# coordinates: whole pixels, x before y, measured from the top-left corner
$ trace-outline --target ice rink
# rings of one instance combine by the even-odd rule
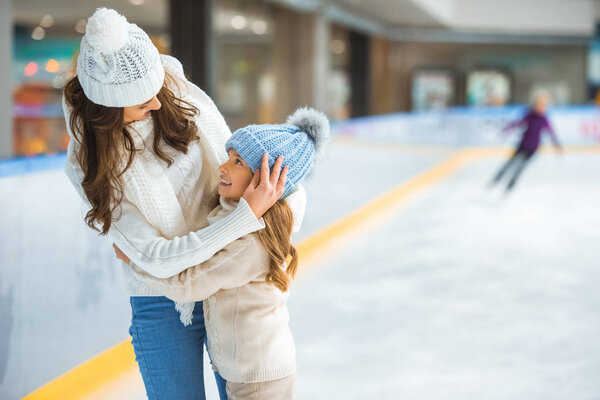
[[[511,194],[507,196],[501,187],[489,189],[485,187],[504,160],[506,149],[480,150],[480,155],[468,158],[450,168],[447,161],[463,150],[449,147],[393,145],[337,139],[305,183],[309,201],[302,231],[293,238],[305,255],[288,304],[298,355],[298,399],[452,399],[560,399],[579,400],[600,398],[600,294],[599,247],[600,151],[597,146],[572,147],[564,154],[538,153]],[[13,325],[1,342],[7,377],[23,385],[46,381],[115,344],[126,339],[131,310],[110,244],[86,229],[73,205],[79,201],[60,169],[0,179],[0,189],[13,197],[3,197],[3,259],[25,267],[5,275],[0,300],[6,323]],[[87,399],[145,399],[137,370]],[[302,246],[329,227],[352,220],[353,229],[311,251]],[[407,189],[384,210],[373,202],[398,188]],[[207,399],[216,399],[215,384],[207,365],[206,375]],[[441,172],[433,179],[420,179],[433,169]],[[54,242],[37,231],[48,231],[52,226]],[[346,217],[360,209],[366,210],[359,219]],[[21,237],[20,249],[10,244],[14,237]],[[44,201],[39,201],[39,188],[44,190]]]
[[[294,399],[274,399],[285,385],[259,385],[258,393],[235,396],[259,400],[600,400],[600,0],[0,0],[0,207],[0,400],[148,400],[221,400],[206,344],[210,340],[216,367],[232,381],[286,378],[294,371],[286,322],[295,340],[296,388]],[[283,159],[292,188],[300,178],[307,195],[290,199],[293,218],[303,216],[300,230],[291,234],[299,263],[287,294],[243,279],[261,268],[234,264],[239,256],[250,264],[265,261],[259,244],[248,253],[234,241],[257,225],[253,214],[271,203],[264,190],[250,191],[235,213],[210,207],[219,204],[215,187],[232,200],[253,172],[235,160],[219,166],[232,147],[254,170],[257,152]],[[161,294],[159,283],[134,279],[128,259],[160,278],[200,261],[200,271],[175,276],[171,286],[186,285],[181,300],[198,300],[223,287],[232,291],[205,298],[206,322],[200,319],[203,303],[159,302],[129,294]],[[282,245],[271,237],[285,235],[269,218],[289,219],[289,210],[273,209],[260,238],[273,262],[294,270],[295,260],[278,258]],[[527,163],[512,192],[507,190],[515,171],[511,168],[500,183],[491,183],[513,155]],[[267,280],[282,283],[274,273]]]
[[[484,157],[470,161],[441,181],[422,190],[411,201],[375,226],[355,235],[326,260],[309,266],[310,274],[296,284],[289,303],[292,330],[298,347],[298,399],[596,399],[600,398],[600,298],[599,285],[600,193],[600,153],[574,151],[558,156],[549,153],[536,156],[511,195],[506,196],[503,189],[487,190],[486,186],[504,158]],[[362,157],[341,159],[327,173],[319,172],[307,186],[312,199],[335,204],[355,197],[357,192],[388,189],[403,182],[403,161],[416,153],[383,146],[376,150],[362,153]],[[362,164],[348,189],[323,195],[324,175],[342,175],[346,164]],[[311,202],[307,215],[318,214],[325,206]],[[312,185],[322,192],[317,196],[312,193]],[[397,165],[381,163],[393,159]]]

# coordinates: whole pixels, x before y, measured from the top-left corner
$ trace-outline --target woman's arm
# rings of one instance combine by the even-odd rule
[[[226,245],[243,236],[264,228],[263,220],[258,220],[253,210],[245,199],[246,192],[235,210],[222,219],[207,227],[180,237],[169,239],[164,238],[159,231],[150,225],[134,204],[123,198],[120,205],[116,210],[116,220],[112,223],[109,233],[114,243],[137,265],[152,275],[161,278],[173,276],[190,267],[206,261]],[[252,191],[252,200],[266,211],[282,193],[285,185],[285,171],[280,177],[278,172],[269,175],[268,159],[264,158],[260,175],[262,180],[257,184],[256,178],[247,190]],[[72,138],[68,148],[65,171],[80,197],[84,200],[87,210],[91,209],[81,185],[84,174],[76,158],[78,143]],[[275,171],[282,166],[279,160],[274,167]]]
[[[204,229],[170,240],[165,238],[147,222],[136,206],[124,198],[122,202],[109,232],[114,242],[139,266],[157,277],[167,277],[172,276],[191,266],[196,265],[206,260],[229,243],[241,237],[264,227],[262,221],[257,219],[282,195],[285,186],[286,171],[280,173],[281,161],[277,161],[271,175],[268,165],[268,160],[264,159],[260,175],[266,179],[261,178],[259,183],[249,188],[240,201],[237,208],[229,215],[216,223]],[[68,148],[65,172],[87,207],[86,211],[91,209],[81,185],[84,175],[76,158],[79,145],[74,138],[69,122],[69,110],[63,95],[63,106],[68,132],[72,139]],[[203,106],[213,109],[220,125],[220,131],[229,132],[223,119],[211,100],[205,95],[196,94],[204,100]],[[183,76],[181,65],[176,59],[164,55],[163,58],[177,75]],[[188,84],[189,89],[202,92],[192,84]]]
[[[215,152],[225,155],[223,151],[227,139],[232,135],[224,119],[211,98],[195,84],[187,80],[184,74],[183,67],[179,60],[171,56],[162,54],[161,58],[164,68],[177,78],[174,86],[171,88],[179,98],[186,98],[190,96],[200,109],[210,117],[211,121],[217,128],[210,141],[205,135],[200,135],[200,145],[207,148],[209,156]],[[280,197],[284,192],[287,173],[287,167],[281,170],[282,162],[280,158],[276,161],[271,174],[269,173],[268,156],[264,153],[260,172],[255,174],[255,179],[245,192],[243,197],[259,219]],[[225,160],[214,160],[217,166]]]
[[[257,219],[245,200],[241,199],[236,209],[226,217],[203,229],[170,240],[163,237],[160,232],[150,225],[134,204],[123,198],[120,207],[115,210],[117,220],[113,222],[109,234],[117,246],[137,265],[153,275],[162,278],[173,276],[189,267],[202,263],[228,244],[239,238],[264,227],[263,221]],[[71,182],[86,205],[86,213],[90,206],[81,185],[83,178],[83,173],[76,159],[75,152],[76,142],[72,139],[68,149],[65,171]]]
[[[130,264],[136,278],[145,284],[157,290],[164,295],[177,302],[193,302],[203,300],[220,290],[239,287],[253,280],[266,271],[265,266],[269,265],[269,256],[256,236],[251,234],[234,241],[218,252],[209,260],[187,269],[175,276],[165,279],[159,279],[149,274],[134,264]]]

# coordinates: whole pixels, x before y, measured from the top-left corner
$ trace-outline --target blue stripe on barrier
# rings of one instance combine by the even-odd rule
[[[408,112],[403,112],[341,120],[332,122],[332,130],[336,131],[345,127],[367,123],[385,122],[391,120],[407,119],[427,115],[443,115],[447,117],[455,116],[502,117],[515,118],[526,111],[527,105],[511,105],[500,107],[478,107],[460,106],[438,111]],[[0,177],[12,176],[48,170],[59,169],[65,165],[66,153],[18,158],[0,161]],[[548,113],[550,117],[559,114],[567,114],[581,112],[600,116],[600,107],[593,105],[572,105],[570,106],[554,106],[549,108]]]
[[[41,155],[33,157],[23,157],[0,161],[0,178],[10,176],[19,175],[48,170],[61,169],[64,167],[66,160],[66,153],[58,153],[60,154],[46,155]]]
[[[510,118],[527,113],[528,105],[507,105],[509,106],[489,107],[459,106],[435,111],[400,112],[381,115],[367,116],[355,118],[347,120],[340,120],[332,122],[332,127],[340,126],[350,124],[379,121],[384,121],[390,119],[411,118],[419,116],[474,116],[501,117],[505,116]],[[584,112],[592,115],[596,114],[600,114],[600,107],[595,105],[581,104],[583,105],[552,106],[548,108],[548,113],[551,117],[555,114],[560,114],[579,113]]]

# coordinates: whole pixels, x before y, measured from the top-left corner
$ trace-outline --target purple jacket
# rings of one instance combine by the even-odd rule
[[[541,132],[544,130],[549,134],[554,144],[558,148],[560,148],[560,144],[553,129],[545,115],[541,115],[532,110],[530,110],[522,119],[512,122],[503,129],[505,131],[515,127],[525,125],[526,128],[522,135],[521,141],[518,148],[534,152],[536,151],[540,144]]]

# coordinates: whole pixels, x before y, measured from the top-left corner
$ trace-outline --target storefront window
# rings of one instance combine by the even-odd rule
[[[467,99],[467,105],[478,106],[501,106],[509,103],[512,95],[512,79],[508,73],[497,69],[478,69],[470,72],[467,77],[467,85],[466,89]]]
[[[417,111],[443,109],[453,105],[455,96],[456,78],[455,73],[450,70],[432,69],[420,69],[413,74],[411,95],[412,99],[412,110]]]

